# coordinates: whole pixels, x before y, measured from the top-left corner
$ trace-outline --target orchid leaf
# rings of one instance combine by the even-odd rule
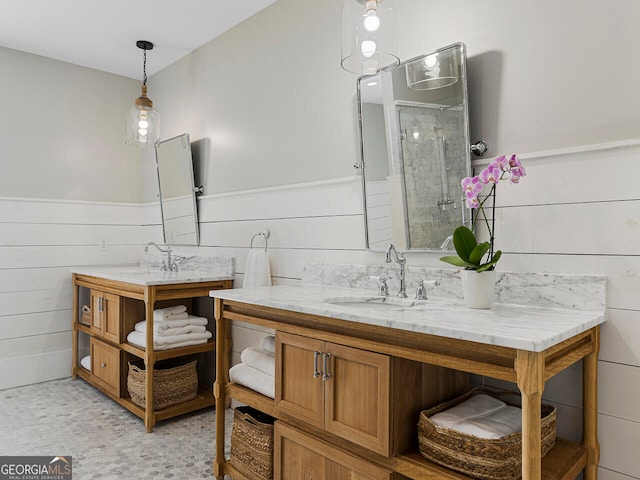
[[[456,256],[445,256],[440,258],[440,260],[446,263],[448,263],[457,267],[466,268],[470,268],[474,269],[478,266],[477,265],[469,263],[461,259],[460,257]]]
[[[490,242],[484,242],[477,245],[472,251],[469,257],[469,262],[477,266],[481,266],[482,259],[485,254],[490,248]]]
[[[481,265],[476,271],[480,272],[492,269],[501,257],[502,253],[499,249],[498,251],[495,252],[491,261],[486,263],[486,264]]]
[[[480,263],[475,264],[470,261],[470,255],[478,243],[474,234],[470,229],[464,226],[460,226],[455,229],[453,235],[453,240],[455,251],[462,260],[475,266],[476,266]]]

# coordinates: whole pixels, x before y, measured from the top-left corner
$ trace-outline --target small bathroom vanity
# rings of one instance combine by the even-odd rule
[[[420,411],[452,398],[468,387],[469,373],[515,383],[522,394],[522,479],[572,480],[584,469],[586,479],[595,480],[600,448],[597,441],[597,360],[599,345],[599,324],[605,320],[604,311],[583,311],[497,304],[490,310],[470,310],[454,299],[430,300],[402,308],[386,308],[382,302],[368,307],[361,304],[373,292],[318,286],[280,286],[211,292],[215,299],[216,337],[216,380],[213,393],[219,406],[232,398],[275,417],[274,478],[287,479],[301,478],[301,468],[313,470],[313,478],[406,479],[462,479],[467,477],[423,459],[418,449],[416,425]],[[557,437],[554,448],[541,459],[540,414],[542,395],[546,380],[582,359],[583,363],[583,439],[581,444]],[[230,323],[234,320],[275,330],[275,396],[274,400],[229,381]],[[224,458],[224,411],[218,408],[214,475],[221,480],[226,473],[237,479],[233,464]]]
[[[185,303],[190,313],[194,299],[208,296],[211,290],[233,288],[233,276],[231,271],[220,274],[197,271],[164,272],[137,267],[93,267],[73,269],[73,325],[72,376],[82,378],[128,410],[143,419],[147,432],[151,432],[156,422],[216,404],[209,387],[202,385],[198,390],[196,398],[159,410],[153,408],[154,365],[158,361],[190,356],[215,350],[215,341],[211,339],[205,343],[163,350],[154,350],[154,309]],[[128,363],[141,358],[145,366],[145,407],[141,407],[131,400],[127,387]],[[135,323],[146,320],[146,348],[127,342],[127,335],[134,330]],[[90,356],[90,369],[80,365],[79,348],[88,340]],[[90,309],[83,319],[82,304],[85,299]]]

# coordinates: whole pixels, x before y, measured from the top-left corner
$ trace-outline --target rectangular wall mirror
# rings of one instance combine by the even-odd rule
[[[440,250],[453,247],[446,241],[456,227],[469,221],[470,213],[464,204],[460,183],[463,178],[470,175],[470,153],[465,46],[459,43],[401,63],[397,66],[358,79],[358,100],[360,131],[367,248],[374,251],[383,251],[390,242],[402,250]]]
[[[156,148],[156,157],[164,238],[164,243],[170,245],[199,245],[199,236],[196,198],[196,191],[194,181],[192,156],[189,135],[185,133],[176,137],[160,142]]]

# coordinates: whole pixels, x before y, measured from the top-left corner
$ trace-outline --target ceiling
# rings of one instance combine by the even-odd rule
[[[152,75],[276,1],[272,0],[19,0],[10,2],[6,0],[0,14],[0,46],[34,54],[136,79],[142,79],[143,52],[136,45],[136,40],[148,40],[156,46],[147,55],[147,75]]]

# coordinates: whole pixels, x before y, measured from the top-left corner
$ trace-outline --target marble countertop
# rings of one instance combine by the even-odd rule
[[[426,301],[406,301],[406,309],[401,305],[395,305],[391,308],[345,305],[338,305],[329,302],[339,300],[355,300],[375,297],[375,291],[321,286],[282,286],[247,288],[212,291],[209,296],[223,299],[367,324],[452,338],[536,352],[544,350],[604,322],[606,318],[604,310],[582,311],[571,309],[547,308],[505,304],[494,304],[490,310],[476,310],[468,308],[460,300],[434,297]]]
[[[220,273],[214,271],[192,270],[181,270],[177,272],[168,272],[143,265],[124,265],[122,266],[114,266],[78,267],[70,269],[72,273],[80,274],[133,284],[146,286],[171,284],[180,283],[190,283],[214,281],[227,280],[233,280],[234,276],[226,272]]]

